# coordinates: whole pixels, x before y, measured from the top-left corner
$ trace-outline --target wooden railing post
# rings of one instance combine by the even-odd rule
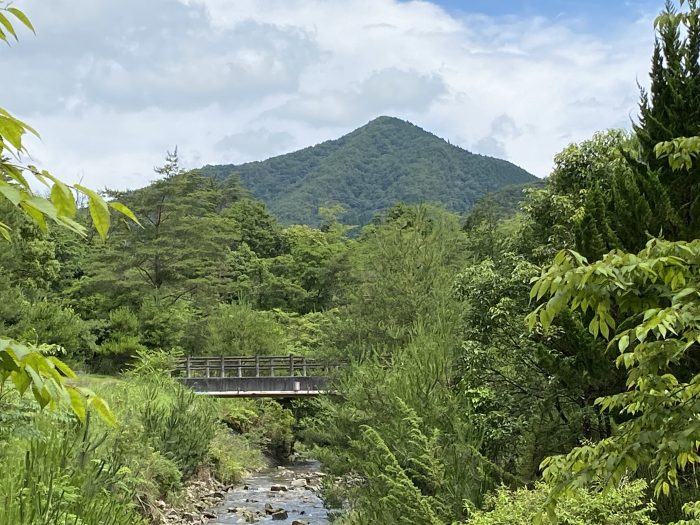
[[[275,376],[274,369],[274,359],[273,357],[269,357],[269,375],[270,377],[274,377]]]
[[[226,376],[225,371],[225,359],[223,355],[220,359],[221,359],[220,366],[220,377],[223,378]]]
[[[307,376],[307,366],[306,357],[303,357],[302,360],[302,376],[305,377]]]
[[[259,357],[257,354],[255,357],[255,377],[260,377],[260,368]]]
[[[209,378],[210,376],[210,362],[209,358],[207,358],[205,359],[205,363],[206,377]]]
[[[239,378],[242,377],[242,369],[241,364],[241,360],[240,357],[237,361],[238,370],[236,371],[238,372],[237,375]]]
[[[294,375],[294,357],[291,353],[289,356],[289,373],[290,377],[293,377]]]
[[[186,376],[187,378],[191,378],[191,356],[187,356],[186,361]]]

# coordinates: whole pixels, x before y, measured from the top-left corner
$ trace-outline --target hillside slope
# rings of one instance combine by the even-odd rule
[[[254,196],[264,201],[281,222],[318,225],[318,207],[340,202],[348,211],[343,222],[361,225],[370,221],[374,214],[399,202],[411,203],[426,202],[438,203],[454,211],[467,212],[479,198],[506,185],[528,183],[538,179],[510,162],[468,152],[408,122],[392,117],[380,117],[338,139],[266,160],[238,165],[205,166],[201,172],[221,179],[236,173]]]

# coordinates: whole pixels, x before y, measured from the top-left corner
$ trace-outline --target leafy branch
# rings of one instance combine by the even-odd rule
[[[47,220],[85,236],[86,228],[75,220],[78,212],[78,197],[82,195],[87,198],[92,223],[102,239],[106,239],[110,226],[110,208],[138,223],[133,213],[124,205],[114,202],[107,203],[98,193],[80,185],[68,185],[46,171],[21,163],[21,158],[28,153],[23,140],[27,134],[39,137],[37,131],[11,114],[6,110],[0,107],[0,195],[35,221],[42,231],[47,231]],[[60,403],[66,403],[81,421],[86,421],[88,407],[94,408],[99,416],[108,424],[114,424],[115,420],[105,401],[88,390],[66,384],[65,380],[75,377],[74,371],[56,357],[45,355],[42,347],[22,343],[0,335],[0,393],[7,382],[12,383],[21,395],[29,390],[41,407],[54,407]],[[31,22],[24,13],[0,0],[0,40],[7,42],[10,37],[17,39],[17,32],[13,23],[18,21],[34,32]],[[30,179],[49,188],[48,198],[38,195],[31,186]],[[11,240],[11,228],[0,220],[0,236],[7,240]]]

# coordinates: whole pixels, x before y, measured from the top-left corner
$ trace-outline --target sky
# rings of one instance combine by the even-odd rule
[[[638,83],[646,84],[654,36],[653,22],[663,0],[101,0],[15,0],[14,5],[28,13],[36,28],[36,36],[24,31],[18,43],[0,47],[0,66],[7,77],[0,92],[0,105],[38,129],[42,139],[28,142],[32,162],[70,182],[81,181],[90,187],[120,189],[141,187],[156,178],[153,170],[176,145],[185,168],[260,160],[338,137],[383,114],[405,119],[472,152],[504,158],[543,178],[551,171],[554,155],[569,143],[588,139],[594,132],[613,127],[629,128],[637,113]]]

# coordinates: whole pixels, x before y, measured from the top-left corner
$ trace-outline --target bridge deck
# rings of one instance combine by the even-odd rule
[[[182,384],[191,388],[197,393],[217,397],[273,397],[282,398],[316,396],[327,392],[329,377],[334,370],[338,368],[339,363],[324,362],[299,356],[250,356],[230,357],[219,356],[215,357],[189,357],[179,360],[173,374]]]
[[[220,398],[231,398],[235,397],[256,398],[267,398],[288,399],[295,398],[312,397],[329,393],[331,392],[324,390],[312,390],[308,391],[220,391],[195,392],[201,395]]]

